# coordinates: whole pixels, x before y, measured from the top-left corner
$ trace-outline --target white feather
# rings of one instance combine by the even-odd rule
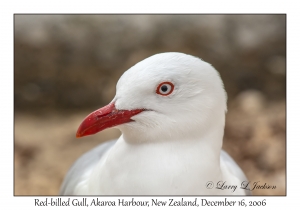
[[[122,132],[122,136],[115,142],[107,143],[99,146],[78,160],[67,175],[62,187],[61,194],[68,195],[203,195],[245,195],[245,191],[239,188],[246,177],[229,155],[221,151],[224,131],[227,96],[221,79],[218,72],[209,64],[196,57],[180,53],[162,53],[150,57],[140,62],[124,73],[118,82],[116,95],[113,101],[118,110],[148,109],[152,111],[145,111],[131,118],[135,121],[117,126]],[[165,81],[172,82],[175,87],[173,92],[168,96],[163,96],[156,94],[156,89],[159,84]],[[206,185],[210,181],[215,183],[225,180],[227,185],[235,185],[239,187],[233,192],[232,190],[208,189]]]

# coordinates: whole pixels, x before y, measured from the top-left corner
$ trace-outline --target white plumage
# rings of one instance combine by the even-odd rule
[[[227,98],[222,81],[217,71],[209,64],[198,58],[181,53],[162,53],[150,57],[138,63],[124,73],[118,81],[116,95],[110,104],[114,104],[115,110],[142,110],[130,117],[131,121],[113,124],[108,127],[115,127],[121,130],[122,134],[119,139],[102,144],[85,154],[72,166],[65,179],[61,188],[61,195],[246,195],[246,191],[240,188],[242,182],[247,180],[245,175],[228,154],[221,150],[223,139]],[[162,95],[157,92],[160,84],[165,84],[165,81],[174,86],[174,90],[170,90],[170,85],[164,88],[172,92],[168,95]],[[236,190],[228,189],[223,190],[215,188],[220,181],[229,186],[237,186]],[[206,185],[209,181],[215,184],[211,189]],[[99,120],[94,113],[91,119]],[[104,116],[103,109],[97,112]],[[85,126],[80,130],[87,132]],[[165,90],[159,88],[160,92]]]

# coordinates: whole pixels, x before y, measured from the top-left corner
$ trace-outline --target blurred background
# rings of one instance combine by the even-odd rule
[[[92,111],[110,102],[114,96],[116,83],[121,75],[134,64],[156,53],[173,51],[186,53],[199,57],[213,65],[221,74],[228,96],[228,107],[223,148],[237,161],[250,181],[276,186],[276,189],[264,189],[251,191],[255,195],[286,195],[286,20],[286,15],[14,15],[14,65],[15,159],[15,195],[57,195],[62,181],[71,164],[82,154],[103,141],[118,137],[121,133],[116,129],[108,129],[94,136],[76,139],[75,133],[83,118]]]

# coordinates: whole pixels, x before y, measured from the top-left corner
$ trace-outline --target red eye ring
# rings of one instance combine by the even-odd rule
[[[156,90],[156,93],[160,95],[165,96],[169,95],[173,92],[174,88],[174,85],[170,82],[163,82],[159,84]]]

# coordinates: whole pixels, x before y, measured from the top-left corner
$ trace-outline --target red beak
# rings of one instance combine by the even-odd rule
[[[114,103],[111,103],[93,112],[86,117],[81,124],[78,129],[76,135],[77,138],[85,136],[94,134],[103,130],[107,128],[113,127],[118,125],[133,121],[131,117],[140,113],[145,110],[143,109],[129,110],[117,110],[115,107]]]

